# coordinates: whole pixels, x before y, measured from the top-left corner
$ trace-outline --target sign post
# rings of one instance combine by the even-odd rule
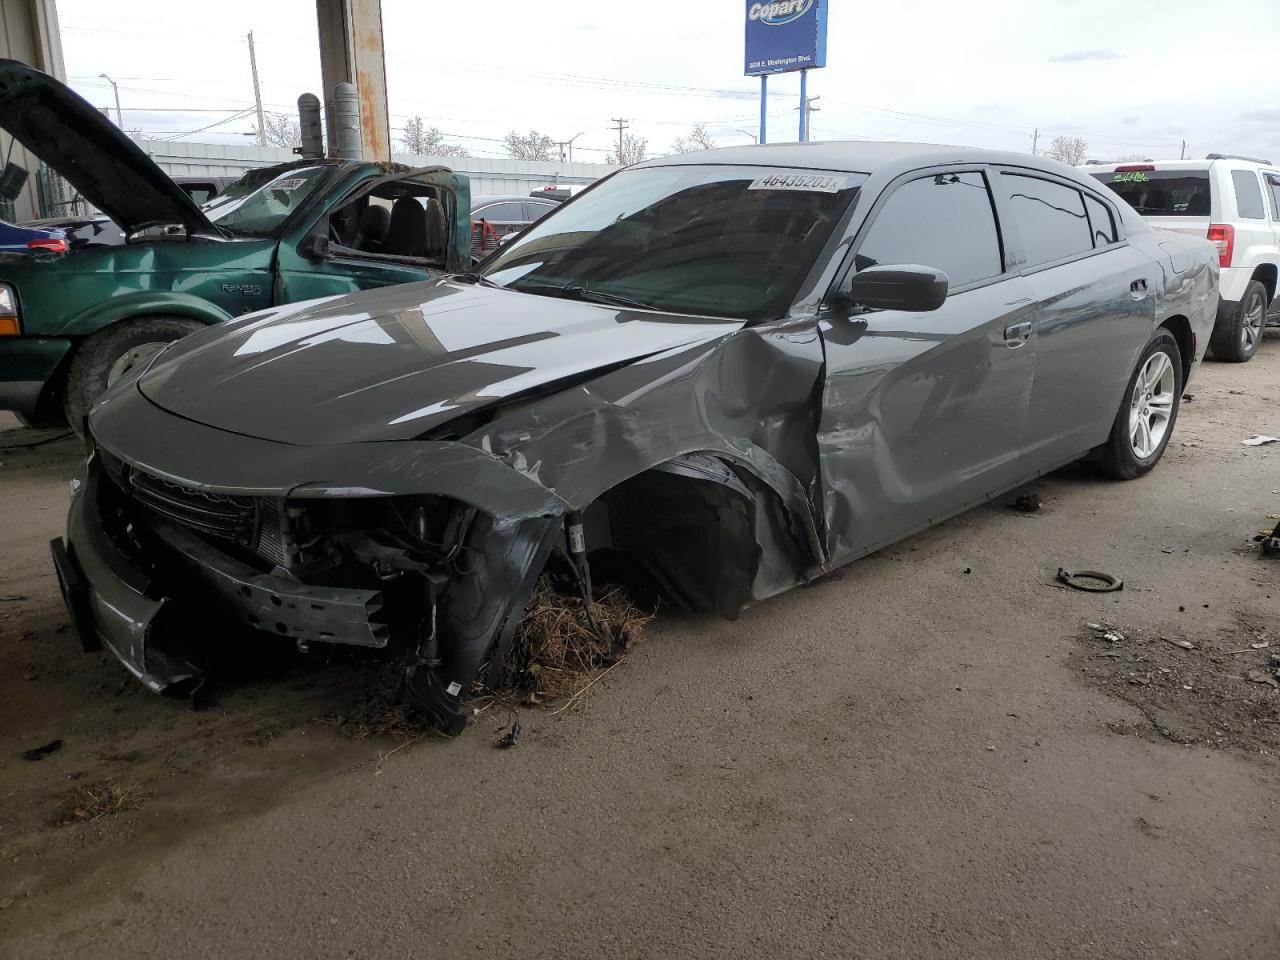
[[[810,132],[807,128],[807,70],[825,67],[828,0],[746,0],[745,41],[745,76],[761,76],[761,118],[759,143],[766,143],[767,95],[767,78],[770,74],[800,71],[801,77],[799,140],[806,141]]]

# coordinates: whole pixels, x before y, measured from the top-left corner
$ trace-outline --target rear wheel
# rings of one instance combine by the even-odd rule
[[[1261,282],[1254,280],[1247,285],[1244,295],[1230,316],[1218,319],[1211,336],[1210,345],[1215,359],[1228,362],[1246,362],[1255,354],[1262,338],[1267,309],[1267,290]]]
[[[1178,413],[1182,389],[1182,367],[1179,349],[1175,337],[1166,329],[1160,328],[1142,353],[1130,380],[1107,443],[1099,450],[1098,463],[1103,472],[1118,479],[1133,479],[1150,471],[1161,458],[1172,434]]]
[[[69,370],[64,401],[64,408],[68,422],[77,433],[82,433],[86,416],[99,395],[115,382],[150,359],[166,345],[204,327],[199,321],[173,316],[152,316],[121,322],[88,338],[76,351]]]

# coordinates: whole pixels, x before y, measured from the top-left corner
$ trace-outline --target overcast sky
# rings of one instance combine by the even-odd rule
[[[831,0],[828,67],[810,73],[809,94],[821,96],[813,123],[813,139],[875,138],[978,145],[1029,152],[1037,127],[1042,148],[1056,135],[1082,136],[1090,142],[1090,157],[1176,157],[1185,138],[1189,157],[1217,151],[1268,157],[1280,154],[1280,101],[1275,52],[1280,41],[1280,0],[897,0],[893,3]],[[536,129],[562,141],[579,134],[574,159],[603,160],[612,142],[611,118],[624,117],[657,155],[694,122],[705,122],[720,144],[747,143],[758,125],[758,80],[743,77],[743,0],[604,0],[575,4],[482,0],[460,3],[382,0],[392,133],[417,114],[478,156],[503,156],[500,140],[509,129]],[[70,83],[95,105],[113,105],[111,87],[97,75],[107,73],[119,83],[126,127],[167,138],[215,123],[254,103],[245,33],[253,30],[266,109],[291,113],[300,92],[321,92],[313,0],[220,0],[211,4],[144,0],[57,0]],[[798,77],[785,74],[770,80],[769,139],[778,142],[797,137]],[[252,115],[183,138],[190,141],[251,143]]]

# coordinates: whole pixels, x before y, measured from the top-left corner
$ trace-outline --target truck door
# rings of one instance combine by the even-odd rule
[[[390,285],[425,280],[470,268],[469,189],[468,179],[439,166],[406,173],[372,178],[346,194],[335,198],[299,234],[281,243],[278,262],[277,301],[286,302],[329,296]]]

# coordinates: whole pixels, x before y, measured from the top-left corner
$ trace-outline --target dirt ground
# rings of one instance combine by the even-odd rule
[[[1280,436],[1280,338],[1273,333],[1249,365],[1205,364],[1163,464],[1145,480],[1118,485],[1072,467],[1031,486],[1044,506],[1030,514],[992,503],[731,621],[660,616],[637,648],[572,711],[520,710],[523,735],[516,749],[494,749],[511,715],[490,707],[457,740],[396,734],[359,740],[344,733],[379,680],[377,668],[350,665],[245,678],[202,713],[146,693],[106,654],[81,654],[58,597],[46,543],[60,532],[78,454],[74,441],[0,425],[0,952],[5,957],[540,957],[1275,958],[1280,952],[1280,690],[1264,681],[1271,653],[1280,653],[1280,561],[1261,558],[1251,538],[1280,512],[1280,444],[1246,448],[1240,441],[1257,432]],[[1126,581],[1120,593],[1084,594],[1054,584],[1057,567],[1109,570]],[[23,752],[62,741],[37,761]]]

